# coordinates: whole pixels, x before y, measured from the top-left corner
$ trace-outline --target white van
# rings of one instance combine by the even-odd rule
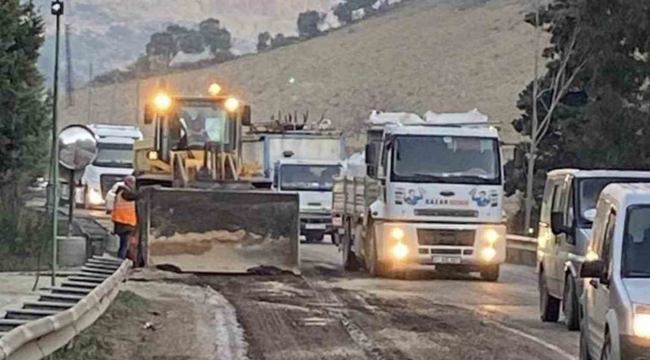
[[[133,174],[133,162],[134,156],[133,147],[135,140],[141,140],[143,135],[139,128],[134,126],[98,125],[89,125],[88,128],[95,133],[98,143],[98,153],[93,163],[87,166],[81,179],[81,194],[78,198],[85,208],[104,208],[106,195],[116,182],[122,181],[125,176]]]
[[[650,184],[611,184],[603,190],[598,201],[596,216],[594,220],[593,235],[586,261],[582,266],[581,275],[585,278],[584,290],[581,300],[582,316],[580,343],[580,359],[650,359]]]
[[[603,188],[612,183],[650,182],[650,172],[626,171],[559,169],[549,172],[547,177],[540,216],[538,239],[537,267],[539,276],[540,312],[542,321],[551,322],[558,322],[561,304],[565,316],[567,328],[571,330],[579,330],[579,298],[582,292],[582,281],[577,281],[591,235],[591,229],[598,197]]]

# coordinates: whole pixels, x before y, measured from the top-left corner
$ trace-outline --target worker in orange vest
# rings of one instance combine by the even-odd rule
[[[136,181],[134,176],[127,176],[124,180],[124,186],[120,186],[116,192],[112,220],[114,224],[114,233],[119,236],[120,242],[118,253],[118,257],[122,259],[126,259],[129,242],[129,238],[135,234],[137,222],[136,209],[136,201],[138,197],[136,189]]]

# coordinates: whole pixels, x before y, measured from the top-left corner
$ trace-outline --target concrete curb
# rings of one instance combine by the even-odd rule
[[[507,254],[506,261],[507,263],[531,266],[535,266],[537,257],[537,238],[513,235],[506,235],[507,247]]]
[[[125,279],[133,263],[129,260],[125,260],[116,271],[71,308],[56,314],[27,323],[12,330],[0,339],[0,360],[38,360],[52,353],[66,344],[77,335],[96,321],[105,311],[119,292],[118,285]]]

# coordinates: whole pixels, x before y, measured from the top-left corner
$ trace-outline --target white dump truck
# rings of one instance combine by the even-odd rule
[[[302,159],[291,157],[287,157],[277,161],[274,172],[274,188],[281,192],[298,192],[300,201],[300,229],[301,235],[305,236],[306,242],[322,242],[325,235],[333,235],[334,229],[332,225],[332,191],[335,177],[339,176],[341,168],[341,160],[320,160]]]
[[[122,181],[124,177],[133,173],[134,145],[135,141],[142,139],[143,135],[139,128],[134,126],[106,125],[89,125],[88,128],[95,134],[98,144],[98,154],[94,161],[84,171],[77,193],[77,202],[83,204],[85,208],[104,208],[106,195],[116,182]]]
[[[484,279],[490,281],[498,280],[500,265],[506,258],[506,227],[502,218],[503,195],[503,174],[500,143],[497,129],[489,125],[487,117],[474,110],[468,113],[448,114],[427,113],[424,120],[416,114],[400,113],[372,113],[367,125],[366,174],[359,176],[343,176],[336,179],[333,192],[333,223],[341,235],[340,247],[345,268],[352,270],[364,266],[373,275],[391,275],[404,270],[418,269],[429,270],[444,268],[468,272],[478,271]]]

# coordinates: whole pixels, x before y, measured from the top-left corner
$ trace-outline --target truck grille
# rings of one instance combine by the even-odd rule
[[[475,218],[478,217],[478,211],[474,210],[469,210],[447,209],[416,209],[414,212],[416,216],[426,216],[449,217],[471,217]]]
[[[475,230],[455,230],[433,229],[417,229],[418,240],[419,246],[474,246]]]
[[[304,216],[304,215],[300,217],[301,222],[304,223],[315,224],[330,223],[333,221],[332,220],[331,216],[326,216],[326,215],[318,217],[314,216]]]
[[[125,176],[123,175],[101,175],[100,178],[100,184],[103,198],[104,196],[104,199],[108,191],[112,188],[114,184],[123,180]]]

